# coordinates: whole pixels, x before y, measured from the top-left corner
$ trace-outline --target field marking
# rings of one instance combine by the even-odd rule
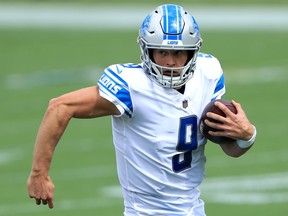
[[[155,8],[153,5],[130,6],[126,5],[115,5],[115,7],[104,5],[83,5],[79,4],[75,5],[69,4],[36,4],[38,3],[16,4],[2,3],[0,6],[0,27],[9,28],[40,28],[93,29],[110,29],[135,30],[135,28],[139,28],[146,15]],[[272,6],[258,6],[254,5],[244,6],[228,6],[218,5],[216,6],[206,6],[184,7],[195,16],[198,21],[200,28],[221,30],[225,29],[234,30],[262,30],[271,31],[275,30],[288,31],[288,7]]]
[[[288,202],[288,173],[284,172],[285,173],[274,173],[258,175],[241,176],[229,177],[207,178],[201,186],[203,199],[209,202],[217,203],[234,204],[261,204],[263,205],[271,203],[283,203]]]
[[[273,173],[257,175],[226,177],[220,177],[206,178],[200,188],[202,192],[202,199],[207,203],[238,204],[263,205],[274,203],[284,203],[288,202],[288,172],[281,173]],[[113,185],[99,189],[99,194],[95,194],[96,198],[78,199],[67,199],[59,200],[59,196],[55,201],[55,210],[60,211],[79,209],[96,209],[100,207],[108,207],[118,205],[123,205],[122,191],[119,185]],[[46,206],[39,207],[34,205],[34,200],[30,200],[30,202],[7,204],[0,204],[0,215],[13,215],[23,213],[43,212],[48,211],[48,207]]]
[[[286,67],[282,67],[266,66],[268,67],[250,68],[244,68],[233,70],[227,74],[225,76],[225,80],[229,83],[249,84],[254,83],[263,83],[280,82],[284,82],[288,81],[288,76],[287,72],[288,68]],[[224,75],[225,73],[225,68],[224,70]]]
[[[4,76],[3,85],[5,88],[14,90],[35,88],[39,87],[57,85],[62,84],[85,83],[96,83],[100,77],[104,68],[88,68],[84,69],[63,69],[44,71],[40,71],[27,74],[20,72],[16,74],[10,74],[5,77]],[[244,84],[255,83],[288,82],[287,67],[274,67],[270,66],[272,67],[248,68],[244,69],[230,70],[229,74],[225,74],[226,83],[233,83]]]
[[[68,83],[74,83],[85,82],[95,79],[96,73],[95,73],[98,69],[89,70],[83,69],[76,70],[78,69],[63,69],[44,71],[40,71],[28,74],[21,73],[8,75],[5,80],[5,84],[8,89],[22,89],[38,87],[43,86],[55,85]]]
[[[44,71],[39,71],[27,74],[23,73],[11,74],[4,78],[4,86],[8,89],[27,89],[39,87],[43,86],[47,86],[63,84],[67,84],[92,82],[96,83],[100,76],[100,72],[98,73],[96,71],[104,71],[104,68],[89,68],[87,69],[59,69]]]
[[[57,201],[57,198],[55,201],[55,211],[60,212],[58,211],[63,211],[67,212],[67,210],[80,210],[95,209],[103,207],[106,207],[117,206],[117,204],[123,206],[122,202],[119,202],[119,199],[103,199],[103,197],[97,197],[99,198],[83,199],[69,199]],[[19,215],[39,212],[39,213],[43,212],[42,213],[50,211],[47,206],[38,206],[36,205],[34,200],[31,199],[30,202],[21,203],[17,203],[9,205],[6,205],[0,204],[0,215],[6,216],[11,215]],[[27,199],[29,199],[28,197],[27,195]]]
[[[70,167],[60,170],[52,167],[50,174],[53,179],[58,182],[63,182],[86,179],[105,178],[117,178],[117,174],[116,165],[99,166],[95,166],[83,167],[80,168]],[[212,168],[216,168],[220,167],[225,169],[227,167],[233,167],[237,168],[242,167],[249,167],[253,168],[258,166],[262,166],[280,163],[286,163],[288,160],[287,156],[288,152],[287,150],[278,150],[280,151],[262,152],[253,154],[253,161],[249,160],[242,160],[241,163],[227,163],[227,160],[223,160],[223,156],[214,156],[210,155],[207,162],[207,167]],[[2,184],[19,184],[23,183],[23,178],[25,181],[28,176],[28,172],[22,172],[5,172],[5,175],[2,175],[0,180]],[[0,154],[0,162],[2,159],[2,166],[6,165],[19,159],[19,155],[24,157],[23,152],[17,150],[5,151],[1,150],[3,154]],[[278,160],[272,160],[270,159],[276,156]]]
[[[200,187],[202,193],[202,197],[205,202],[210,203],[240,204],[256,204],[263,205],[271,203],[283,203],[288,202],[288,173],[273,173],[269,174],[250,176],[220,177],[206,178]],[[109,197],[122,197],[122,191],[120,186],[110,186],[102,189],[102,195]]]
[[[24,151],[22,149],[18,148],[19,149],[10,149],[6,150],[2,149],[0,153],[0,166],[2,166],[10,163],[21,159],[23,155]]]

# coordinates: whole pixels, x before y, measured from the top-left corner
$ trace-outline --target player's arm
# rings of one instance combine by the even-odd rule
[[[226,118],[216,114],[210,113],[209,112],[208,116],[222,123],[216,123],[209,121],[205,121],[209,126],[214,128],[220,130],[215,132],[209,131],[210,134],[214,136],[225,136],[237,140],[230,143],[224,143],[220,145],[223,151],[228,155],[234,157],[238,157],[242,155],[250,149],[254,142],[256,137],[256,129],[250,122],[240,104],[233,101],[231,102],[235,107],[237,111],[237,114],[235,114],[228,109],[225,105],[219,102],[215,102],[215,105],[219,107],[226,115]]]
[[[36,204],[40,205],[41,203],[45,205],[48,204],[51,209],[54,206],[53,199],[54,186],[48,174],[54,150],[57,144],[65,130],[71,118],[92,118],[109,115],[119,115],[120,113],[114,104],[113,104],[99,95],[99,88],[94,86],[82,89],[72,92],[51,100],[46,111],[45,115],[39,128],[34,149],[34,153],[31,173],[28,179],[28,192],[30,197],[36,199]]]

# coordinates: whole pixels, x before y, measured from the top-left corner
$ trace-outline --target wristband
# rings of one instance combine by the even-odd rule
[[[247,148],[251,146],[255,141],[257,132],[256,128],[253,124],[254,130],[254,132],[252,136],[248,141],[240,140],[236,140],[237,145],[241,148]]]

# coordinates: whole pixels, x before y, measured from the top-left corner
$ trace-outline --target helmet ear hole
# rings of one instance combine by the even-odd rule
[[[189,63],[192,58],[194,58],[195,52],[195,50],[188,50],[188,55],[187,60],[185,64],[186,65]]]
[[[148,49],[148,52],[150,60],[154,63],[155,63],[154,57],[153,54],[153,49]]]

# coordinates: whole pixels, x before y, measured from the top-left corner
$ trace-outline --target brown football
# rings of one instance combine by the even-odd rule
[[[237,112],[236,108],[234,106],[230,101],[222,99],[219,99],[212,101],[206,105],[206,106],[202,113],[200,121],[200,128],[202,135],[212,142],[219,144],[233,141],[233,139],[227,137],[221,136],[213,136],[208,133],[208,131],[217,131],[217,129],[212,128],[205,124],[203,120],[207,119],[214,122],[219,122],[215,120],[207,117],[206,113],[211,112],[220,115],[224,117],[226,116],[224,112],[223,112],[216,106],[214,105],[215,101],[218,101],[222,103],[228,107],[232,112],[236,114]]]

